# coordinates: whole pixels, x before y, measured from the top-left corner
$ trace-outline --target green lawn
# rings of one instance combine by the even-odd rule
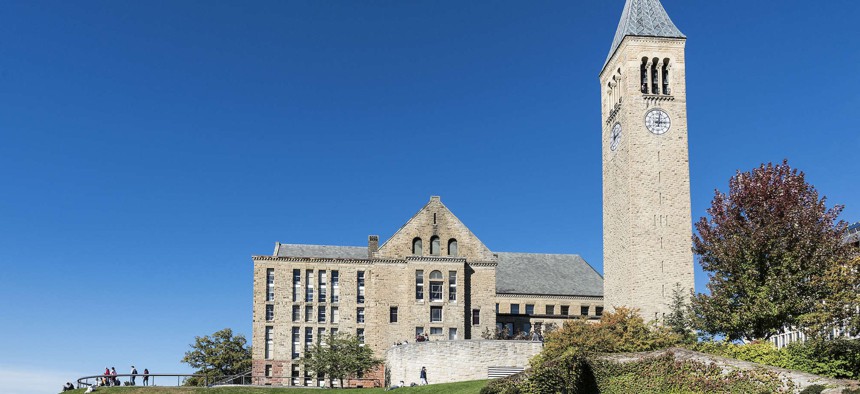
[[[174,387],[105,387],[96,389],[93,393],[106,394],[268,394],[272,393],[289,394],[321,394],[321,392],[331,393],[372,394],[378,394],[385,393],[384,389],[379,388],[369,389],[327,389],[323,391],[315,388],[281,388],[259,387],[232,387],[210,388]],[[486,383],[486,379],[479,381],[474,381],[401,388],[391,391],[395,394],[477,394]],[[67,392],[76,394],[83,393],[83,388]]]

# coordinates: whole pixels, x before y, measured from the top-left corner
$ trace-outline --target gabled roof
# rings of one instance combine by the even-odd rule
[[[604,64],[604,68],[621,43],[624,37],[629,36],[661,37],[674,38],[687,38],[674,24],[669,17],[659,0],[627,0],[623,10],[617,30],[608,55]]]
[[[549,295],[588,296],[603,296],[603,278],[583,259],[578,255],[555,254],[513,253],[497,253],[496,292],[500,294],[526,294]]]
[[[342,246],[318,245],[296,244],[279,244],[275,256],[282,257],[296,257],[319,258],[348,259],[368,259],[368,251],[367,247]]]

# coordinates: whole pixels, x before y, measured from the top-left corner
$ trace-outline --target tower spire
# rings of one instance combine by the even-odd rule
[[[626,1],[618,27],[608,55],[604,64],[604,68],[621,43],[624,37],[629,36],[663,37],[670,38],[687,38],[674,24],[669,17],[659,0],[626,0]]]

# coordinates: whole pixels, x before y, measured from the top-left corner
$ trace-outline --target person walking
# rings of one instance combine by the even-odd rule
[[[107,366],[105,369],[104,375],[103,373],[102,384],[104,386],[109,386],[110,384],[110,370]]]
[[[137,383],[135,383],[136,375],[139,373],[133,365],[131,367],[131,374],[130,381],[132,386],[133,386]]]
[[[148,369],[145,368],[143,372],[143,385],[146,386],[148,385],[149,377],[149,373]]]
[[[110,372],[111,378],[111,384],[115,386],[118,386],[119,384],[117,377],[117,373],[114,367],[111,367],[111,374]]]
[[[423,385],[427,385],[427,375],[426,368],[422,366],[420,373],[420,384]]]

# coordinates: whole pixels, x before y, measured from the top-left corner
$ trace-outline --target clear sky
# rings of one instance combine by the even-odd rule
[[[599,74],[615,31],[624,1],[217,1],[8,1],[0,5],[0,270],[0,381],[13,392],[56,390],[67,380],[115,366],[123,374],[133,365],[155,372],[191,372],[180,360],[194,338],[227,327],[251,337],[252,255],[272,253],[275,242],[366,246],[367,234],[388,237],[435,194],[493,251],[577,253],[602,272]],[[743,0],[709,1],[663,0],[672,19],[687,36],[687,78],[693,219],[703,216],[716,187],[724,191],[733,172],[788,158],[833,203],[846,204],[843,220],[860,221],[860,132],[860,27],[860,3],[852,0],[762,2]],[[707,278],[698,270],[697,285],[701,291]]]

